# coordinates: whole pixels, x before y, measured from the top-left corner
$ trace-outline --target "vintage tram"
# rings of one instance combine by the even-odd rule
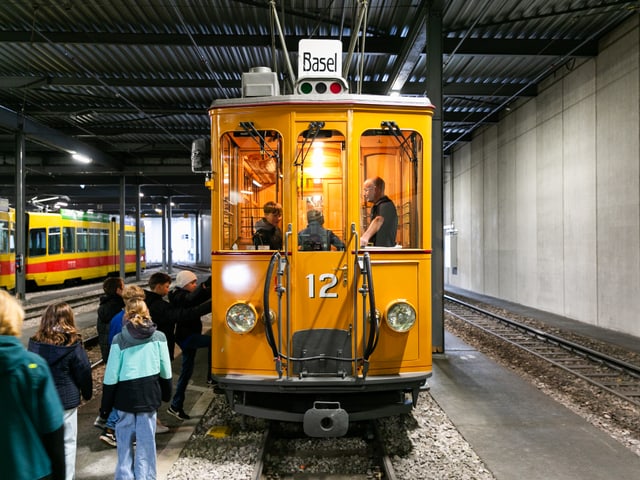
[[[261,418],[300,422],[309,436],[344,436],[350,422],[409,412],[432,371],[431,314],[431,121],[434,108],[428,99],[350,94],[343,78],[312,77],[299,80],[294,93],[280,96],[275,74],[262,67],[243,74],[243,98],[214,100],[209,112],[211,123],[211,166],[194,157],[194,170],[209,172],[212,212],[212,375],[235,412]],[[393,246],[360,245],[371,217],[363,186],[367,179],[383,178],[386,196],[394,203],[398,219]],[[274,250],[254,240],[257,221],[262,218],[267,201],[281,206],[282,246]],[[324,229],[331,230],[345,245],[339,250],[324,241],[308,243],[300,233],[306,228],[310,210],[322,214]],[[196,158],[201,147],[193,144]]]

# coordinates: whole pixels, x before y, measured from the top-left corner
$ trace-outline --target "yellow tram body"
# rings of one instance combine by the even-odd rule
[[[39,287],[71,283],[119,274],[120,268],[119,246],[120,224],[118,218],[105,214],[84,212],[64,209],[57,213],[27,212],[27,250],[25,280],[28,285]],[[131,273],[136,271],[136,228],[132,219],[125,219],[125,272]],[[146,268],[144,241],[144,228],[141,226],[141,268]]]
[[[0,210],[0,287],[10,291],[15,288],[15,210],[7,208]]]
[[[259,417],[303,422],[309,436],[334,436],[344,434],[349,421],[408,412],[431,371],[431,120],[433,108],[428,99],[353,95],[292,94],[215,101],[209,112],[211,121],[212,261],[212,374],[235,411]],[[397,246],[389,247],[360,247],[359,240],[369,221],[368,207],[363,200],[363,181],[373,177],[383,177],[398,214]],[[282,204],[283,247],[278,252],[253,243],[254,223],[263,216],[262,207],[268,200]],[[308,210],[321,210],[325,223],[346,244],[344,251],[311,245],[297,234],[306,227]],[[412,310],[415,318],[413,326],[392,326],[387,316],[404,319]]]

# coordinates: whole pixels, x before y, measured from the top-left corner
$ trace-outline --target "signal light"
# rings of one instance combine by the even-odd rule
[[[329,79],[325,78],[307,78],[298,82],[297,87],[297,92],[304,95],[315,94],[323,95],[324,94],[338,94],[347,93],[348,89],[345,80],[338,78],[333,78]]]

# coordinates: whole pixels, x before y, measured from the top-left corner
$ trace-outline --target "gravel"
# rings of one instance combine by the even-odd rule
[[[387,443],[387,448],[398,477],[404,479],[460,479],[493,480],[494,476],[489,471],[428,392],[421,392],[418,404],[411,414],[380,420],[380,428]],[[266,426],[266,421],[237,415],[231,412],[222,395],[217,395],[177,461],[169,472],[167,479],[178,480],[197,478],[205,480],[228,479],[242,480],[252,478],[253,469]],[[289,464],[279,465],[283,470],[293,474],[302,467],[294,457]],[[216,432],[227,426],[230,430],[229,434],[217,437],[207,434]],[[307,474],[314,471],[309,468],[305,468]]]

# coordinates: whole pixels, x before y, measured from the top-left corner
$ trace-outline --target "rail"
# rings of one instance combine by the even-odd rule
[[[375,421],[353,423],[346,436],[328,439],[308,437],[289,427],[280,428],[279,422],[270,422],[263,436],[251,478],[253,480],[264,480],[272,478],[321,478],[326,480],[357,479],[371,479],[398,480],[391,459],[386,450],[384,438]],[[289,468],[297,471],[285,471]],[[353,461],[347,461],[351,457]]]
[[[485,332],[538,357],[634,405],[640,406],[640,367],[560,337],[493,313],[459,299],[445,295],[445,312]]]

